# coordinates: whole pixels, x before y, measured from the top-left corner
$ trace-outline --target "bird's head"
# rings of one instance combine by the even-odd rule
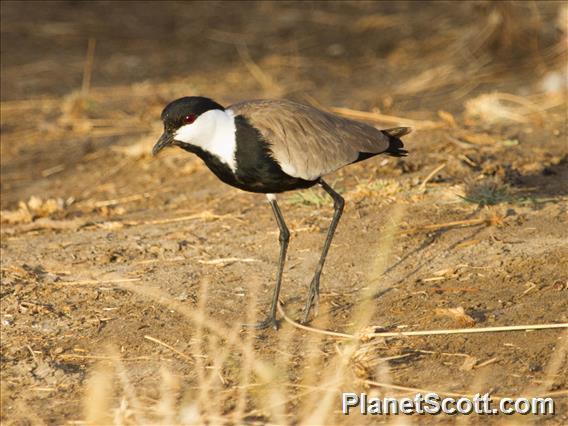
[[[215,122],[207,112],[212,111],[224,111],[223,107],[209,98],[193,96],[191,97],[184,97],[171,102],[163,110],[161,116],[164,126],[164,132],[154,146],[152,152],[155,155],[164,148],[173,145],[177,145],[192,144],[192,141],[196,141],[207,137],[210,132],[214,130]]]

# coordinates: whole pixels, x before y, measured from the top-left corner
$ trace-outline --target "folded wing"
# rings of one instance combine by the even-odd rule
[[[259,131],[267,143],[274,159],[288,175],[308,180],[314,180],[321,176],[361,159],[361,155],[366,158],[389,150],[391,136],[371,126],[330,114],[308,106],[285,100],[256,100],[239,103],[228,107],[236,116],[242,115]]]

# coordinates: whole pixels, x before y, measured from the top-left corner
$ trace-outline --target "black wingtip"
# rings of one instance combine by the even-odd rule
[[[404,149],[404,144],[399,138],[411,132],[413,130],[409,127],[399,127],[383,130],[383,133],[388,137],[389,141],[389,145],[385,153],[391,156],[398,157],[403,157],[408,155],[408,151]]]

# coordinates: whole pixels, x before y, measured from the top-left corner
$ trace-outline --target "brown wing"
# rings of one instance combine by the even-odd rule
[[[371,126],[336,116],[305,105],[283,100],[254,100],[236,104],[229,107],[235,114],[244,116],[263,136],[270,145],[273,157],[287,174],[304,179],[312,180],[338,169],[357,160],[360,152],[376,154],[386,151],[389,146],[388,136]]]

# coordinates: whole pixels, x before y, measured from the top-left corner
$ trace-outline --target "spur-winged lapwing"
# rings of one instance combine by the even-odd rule
[[[225,108],[211,99],[203,97],[184,97],[167,104],[161,115],[165,130],[152,150],[154,155],[167,146],[175,145],[200,157],[208,167],[222,182],[246,191],[266,194],[279,227],[280,254],[275,286],[270,311],[266,320],[253,326],[257,328],[277,327],[276,313],[289,237],[289,231],[277,203],[275,194],[297,189],[308,188],[318,184],[334,199],[334,214],[314,276],[311,282],[302,320],[307,322],[311,308],[316,303],[319,292],[320,277],[330,245],[344,206],[344,199],[323,180],[323,176],[344,166],[381,154],[399,157],[407,154],[400,139],[411,130],[405,127],[383,130],[322,111],[312,107],[285,100],[255,100],[238,103]]]

